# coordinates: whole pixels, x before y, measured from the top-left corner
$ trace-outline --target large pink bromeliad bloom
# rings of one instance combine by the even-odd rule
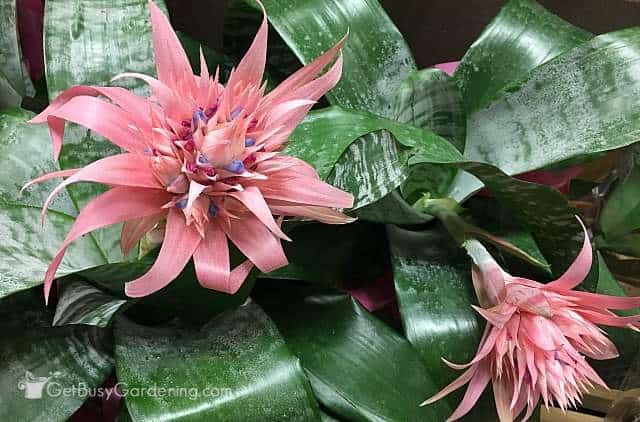
[[[582,393],[594,384],[608,387],[586,360],[585,356],[600,360],[618,357],[617,348],[597,325],[626,327],[637,330],[640,326],[640,316],[619,317],[609,309],[632,309],[640,306],[640,298],[617,297],[572,290],[584,280],[592,265],[592,251],[588,236],[585,229],[585,239],[579,256],[559,279],[545,285],[525,278],[514,277],[504,271],[478,241],[470,241],[467,248],[474,261],[472,270],[473,282],[481,307],[473,307],[488,321],[476,355],[472,361],[462,366],[445,361],[452,368],[465,371],[461,376],[423,404],[433,403],[468,383],[468,387],[462,401],[449,420],[459,419],[471,410],[491,380],[497,411],[501,422],[511,422],[527,408],[523,420],[527,420],[532,414],[541,397],[547,407],[552,401],[564,409],[580,402]]]
[[[82,211],[47,271],[45,278],[45,298],[49,295],[52,282],[68,246],[77,238],[96,229],[122,222],[121,248],[125,255],[147,232],[166,218],[166,233],[157,260],[148,273],[126,285],[126,295],[133,297],[149,295],[170,283],[193,257],[199,282],[204,287],[228,293],[236,292],[254,265],[266,273],[288,264],[280,242],[288,239],[279,225],[284,216],[302,217],[332,224],[346,223],[353,220],[334,209],[352,207],[352,196],[321,181],[313,168],[303,161],[278,152],[315,102],[339,82],[342,68],[341,49],[344,39],[317,59],[292,75],[267,95],[262,81],[266,58],[268,25],[266,15],[251,46],[224,86],[218,81],[218,72],[211,78],[201,53],[201,76],[194,75],[181,45],[164,14],[149,1],[158,80],[147,75],[128,73],[113,78],[138,77],[150,85],[152,97],[142,98],[125,89],[117,87],[76,86],[60,94],[47,109],[33,119],[31,123],[48,123],[56,159],[61,150],[65,121],[80,124],[105,137],[126,152],[99,160],[83,168],[50,173],[30,182],[35,183],[57,177],[68,177],[50,195],[43,208],[43,216],[54,195],[69,184],[82,181],[102,183],[111,186],[110,190],[91,201]],[[227,239],[249,259],[231,271]]]

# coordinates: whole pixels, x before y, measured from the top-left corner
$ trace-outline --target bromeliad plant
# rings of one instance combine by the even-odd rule
[[[0,417],[4,420],[114,420],[110,409],[119,408],[118,420],[340,420],[437,421],[468,417],[505,422],[535,416],[537,405],[573,407],[593,384],[621,386],[639,351],[640,299],[627,297],[607,266],[620,275],[619,255],[634,259],[637,203],[637,159],[633,152],[640,123],[640,29],[628,29],[596,37],[554,16],[532,0],[511,0],[467,52],[452,76],[436,68],[417,70],[403,37],[375,0],[297,0],[231,1],[225,17],[225,56],[171,29],[163,2],[46,0],[43,30],[45,77],[33,84],[24,65],[18,29],[2,32],[1,104],[15,106],[0,113],[0,217],[4,229],[0,246],[0,362]],[[23,2],[1,2],[3,27],[14,26]],[[620,356],[605,368],[596,361]],[[63,396],[47,385],[68,388]],[[453,391],[469,383],[464,396]],[[576,207],[590,228],[583,229]],[[490,380],[494,394],[483,393]],[[14,107],[23,104],[39,114]]]

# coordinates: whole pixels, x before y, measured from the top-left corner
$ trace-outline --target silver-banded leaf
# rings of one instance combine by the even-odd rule
[[[298,360],[290,353],[272,321],[256,304],[249,303],[214,319],[200,329],[176,324],[150,327],[141,326],[123,318],[117,318],[115,330],[117,377],[129,391],[157,386],[175,390],[184,389],[185,394],[127,395],[125,399],[130,416],[135,421],[159,420],[248,421],[320,421],[319,410]]]
[[[524,77],[532,70],[562,53],[590,39],[593,35],[568,23],[545,9],[534,0],[510,0],[507,4],[485,29],[464,56],[455,74],[455,78],[463,96],[465,109],[470,113],[483,108],[499,95],[499,91],[507,85]]]
[[[562,162],[580,156],[585,156],[623,147],[638,141],[640,131],[640,28],[631,28],[595,37],[531,71],[525,80],[506,87],[502,96],[487,107],[468,116],[465,156],[469,161],[484,161],[499,167],[508,174],[516,174]],[[464,173],[455,181],[450,193],[455,199],[462,200],[481,186],[479,182]]]
[[[0,310],[0,407],[0,419],[8,421],[66,421],[83,403],[90,392],[101,385],[113,369],[113,359],[111,355],[112,339],[109,332],[97,327],[81,326],[51,327],[52,314],[45,308],[40,292],[36,290],[18,293],[2,300]]]
[[[0,78],[4,79],[9,86],[7,87],[21,97],[32,96],[35,94],[35,89],[31,81],[25,65],[22,59],[22,54],[19,37],[17,14],[16,0],[0,0]],[[2,102],[3,99],[8,100],[4,93],[0,95],[0,107],[9,106],[18,106],[21,102],[8,101]]]
[[[387,325],[365,310],[348,296],[335,294],[320,294],[294,299],[279,293],[279,298],[266,309],[269,315],[273,318],[289,347],[300,359],[310,381],[315,395],[321,404],[339,418],[347,420],[376,421],[405,421],[444,420],[450,413],[450,408],[443,400],[431,406],[419,407],[422,401],[438,391],[434,381],[415,350],[406,340]]]
[[[59,282],[59,289],[58,300],[53,321],[53,326],[74,325],[81,324],[102,327],[107,327],[113,317],[123,306],[127,304],[127,300],[114,297],[100,290],[83,280],[76,278],[68,280],[64,279]]]

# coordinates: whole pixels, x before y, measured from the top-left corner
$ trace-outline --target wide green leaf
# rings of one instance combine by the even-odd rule
[[[163,326],[145,327],[122,318],[116,320],[115,334],[117,379],[125,386],[126,405],[133,420],[156,420],[225,421],[232,420],[255,421],[320,421],[319,411],[299,362],[289,351],[273,323],[256,304],[249,303],[214,319],[200,329],[174,324]],[[159,394],[126,394],[126,391],[148,391],[153,387],[158,388]]]
[[[442,402],[426,407],[418,406],[422,401],[437,391],[437,386],[416,352],[406,340],[381,321],[362,308],[348,296],[328,294],[305,297],[296,301],[287,296],[286,303],[272,303],[267,311],[274,320],[290,348],[300,359],[310,381],[316,397],[320,403],[338,417],[348,420],[375,421],[405,421],[444,420],[451,412],[446,403]]]
[[[533,0],[511,0],[492,21],[468,50],[455,73],[455,78],[461,90],[465,109],[470,113],[485,107],[498,95],[500,90],[510,83],[522,79],[532,70],[562,53],[590,39],[593,35],[568,23],[545,9]]]
[[[9,421],[24,420],[66,421],[82,404],[91,390],[101,385],[113,369],[113,359],[111,355],[112,342],[110,333],[98,327],[80,326],[51,327],[52,315],[45,307],[38,290],[21,292],[4,299],[0,310],[0,419]]]
[[[54,326],[81,324],[102,327],[108,326],[112,318],[123,306],[127,304],[127,301],[113,296],[98,289],[85,281],[78,278],[73,278],[68,280],[64,279],[59,281],[59,289],[58,300],[53,321]]]
[[[598,36],[560,55],[530,72],[526,79],[506,87],[503,95],[487,107],[468,116],[465,156],[468,160],[489,162],[509,174],[516,174],[562,162],[577,157],[590,155],[632,144],[638,140],[637,134],[640,122],[640,28],[632,28]],[[455,199],[463,199],[480,187],[481,183],[464,173],[455,182],[451,192]]]
[[[20,97],[35,95],[35,89],[31,81],[25,65],[23,62],[18,29],[16,0],[0,0],[0,79],[6,80],[7,88],[18,95],[13,98],[19,101],[11,101],[4,93],[0,94],[0,107],[11,105],[16,106],[20,105]]]

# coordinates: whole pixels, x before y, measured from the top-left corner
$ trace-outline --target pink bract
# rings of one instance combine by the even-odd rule
[[[471,410],[491,380],[497,411],[501,422],[511,422],[526,409],[523,420],[528,420],[541,397],[547,407],[553,401],[563,409],[579,404],[582,392],[596,384],[606,387],[605,383],[588,363],[584,356],[601,360],[618,357],[618,350],[597,325],[625,327],[637,330],[640,326],[640,315],[625,317],[618,316],[609,310],[633,309],[640,306],[640,298],[617,297],[572,290],[584,280],[590,270],[592,262],[592,248],[585,228],[585,238],[582,249],[577,258],[560,278],[545,285],[528,279],[512,276],[503,270],[480,243],[474,240],[468,242],[467,249],[475,262],[472,268],[473,282],[481,307],[474,307],[487,322],[476,356],[472,361],[462,366],[445,361],[452,368],[465,371],[461,376],[423,404],[433,403],[468,383],[466,394],[449,420],[459,419]]]
[[[68,177],[50,195],[43,208],[43,217],[54,195],[70,184],[83,181],[106,184],[112,188],[91,201],[80,214],[45,275],[45,298],[49,295],[52,282],[68,246],[79,236],[108,225],[123,223],[121,241],[122,252],[126,255],[137,242],[159,222],[166,219],[166,233],[157,260],[148,273],[126,284],[126,295],[133,297],[149,295],[170,283],[193,257],[199,282],[204,287],[232,294],[238,290],[254,265],[263,272],[269,272],[288,264],[280,240],[289,240],[279,227],[283,217],[302,217],[332,224],[346,223],[353,220],[335,209],[353,206],[353,196],[321,181],[316,171],[304,161],[279,153],[292,132],[319,98],[336,85],[341,76],[343,39],[321,56],[295,73],[266,95],[263,74],[265,68],[268,29],[266,14],[251,46],[224,86],[219,82],[218,71],[211,77],[201,53],[201,76],[194,75],[184,51],[165,15],[150,1],[153,41],[158,79],[143,74],[125,73],[114,78],[138,77],[150,86],[152,95],[144,99],[120,87],[76,86],[60,94],[50,106],[30,122],[48,123],[56,159],[61,150],[65,121],[82,125],[119,146],[124,152],[92,163],[85,167],[46,174],[30,183],[35,183],[57,177]],[[231,241],[248,259],[231,271],[227,239]]]

